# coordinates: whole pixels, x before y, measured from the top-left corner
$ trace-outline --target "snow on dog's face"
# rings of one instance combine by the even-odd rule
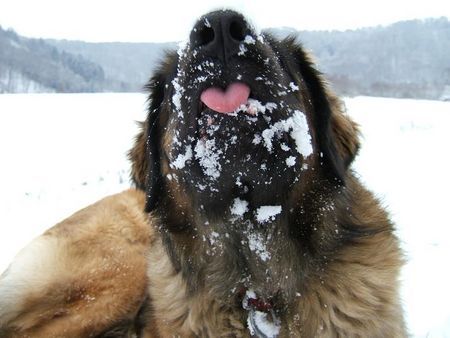
[[[312,161],[313,149],[313,137],[310,129],[311,119],[305,114],[306,108],[300,91],[306,90],[302,84],[297,82],[289,75],[266,36],[255,34],[242,17],[234,13],[217,12],[200,19],[192,31],[190,41],[178,49],[175,75],[167,85],[167,130],[162,140],[170,146],[163,148],[168,164],[163,173],[168,180],[178,180],[191,196],[196,196],[200,205],[208,206],[212,202],[223,205],[239,196],[247,196],[254,204],[262,205],[281,199]]]
[[[241,200],[254,209],[267,205],[283,205],[295,187],[306,186],[312,171],[322,172],[328,179],[342,181],[349,159],[341,157],[333,143],[329,99],[318,74],[301,48],[293,39],[278,41],[269,35],[257,33],[240,14],[232,11],[215,11],[200,18],[192,31],[188,42],[181,44],[177,52],[169,54],[148,85],[150,92],[150,107],[146,130],[132,152],[134,163],[134,178],[138,185],[148,191],[147,211],[154,209],[164,196],[177,200],[177,204],[187,203],[203,211],[222,217],[231,209],[236,201]],[[146,152],[145,160],[136,163],[136,156],[144,160],[144,155],[136,152]],[[141,144],[143,139],[147,141],[146,145]]]
[[[334,206],[333,198],[342,192],[340,188],[345,184],[348,167],[358,148],[355,125],[342,114],[339,102],[327,89],[308,57],[293,39],[279,41],[266,34],[257,34],[240,14],[230,11],[216,11],[201,17],[192,31],[188,42],[180,46],[177,52],[169,53],[147,86],[150,93],[148,117],[130,155],[132,163],[132,176],[138,188],[147,191],[146,211],[153,213],[152,221],[159,224],[165,246],[176,269],[181,270],[192,293],[207,284],[221,297],[226,297],[231,302],[236,301],[240,288],[252,289],[264,299],[294,299],[304,273],[317,258],[305,257],[332,249],[338,244],[335,220],[330,216],[331,232],[318,224]],[[299,270],[286,280],[286,271],[294,267]]]

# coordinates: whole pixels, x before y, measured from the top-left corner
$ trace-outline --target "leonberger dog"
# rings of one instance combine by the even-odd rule
[[[20,253],[0,279],[0,337],[391,337],[405,337],[406,333],[399,295],[399,272],[402,265],[402,256],[392,222],[378,201],[359,181],[350,167],[358,151],[358,126],[345,114],[343,104],[330,90],[308,54],[293,37],[279,40],[268,34],[258,34],[240,13],[222,9],[202,16],[193,28],[188,42],[176,52],[169,52],[147,85],[149,96],[148,116],[130,153],[135,188],[104,199],[80,211],[40,236]]]

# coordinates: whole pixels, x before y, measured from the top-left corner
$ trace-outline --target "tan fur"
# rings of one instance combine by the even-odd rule
[[[159,237],[153,231],[154,218],[149,224],[143,212],[144,198],[142,193],[131,190],[103,200],[83,210],[46,232],[39,240],[44,240],[44,261],[39,264],[36,258],[33,264],[38,268],[32,284],[21,290],[20,301],[6,311],[11,315],[2,323],[6,337],[83,337],[104,331],[118,322],[126,320],[132,321],[144,298],[146,282],[152,303],[143,337],[185,337],[208,336],[213,337],[228,336],[232,332],[234,336],[247,337],[249,333],[241,314],[230,309],[221,307],[213,295],[201,294],[194,298],[188,296],[185,283],[180,274],[175,271]],[[368,331],[375,337],[404,337],[404,326],[398,298],[398,284],[390,282],[398,279],[397,272],[402,262],[397,247],[397,240],[389,233],[382,232],[340,251],[317,278],[309,281],[307,292],[297,297],[298,311],[290,317],[288,324],[282,328],[281,337],[368,337]],[[355,189],[363,202],[355,215],[383,223],[385,216],[371,196],[357,185],[351,185],[350,189]],[[5,289],[4,281],[14,269],[14,261],[12,267],[0,281],[0,292]],[[144,274],[146,264],[148,264],[148,282]]]
[[[23,251],[0,280],[0,312],[0,337],[85,337],[99,334],[120,322],[133,321],[145,297],[146,291],[146,255],[153,229],[149,227],[143,212],[144,193],[134,190],[129,190],[119,194],[106,198],[89,207],[78,212],[49,230]],[[15,301],[6,302],[6,295],[14,293]],[[25,263],[21,257],[26,256],[29,250],[33,255]],[[37,246],[39,250],[31,250]]]
[[[292,323],[301,337],[405,337],[405,329],[399,295],[399,271],[403,261],[398,249],[398,240],[388,232],[381,231],[376,235],[365,238],[354,244],[343,248],[327,265],[320,276],[310,282],[308,292],[299,296],[299,309],[300,321]],[[371,195],[357,184],[351,182],[348,189],[354,189],[362,202],[357,209],[353,210],[355,217],[363,217],[381,225],[385,222],[386,216],[384,211],[380,209]]]
[[[390,337],[394,338],[406,336],[401,307],[398,295],[398,271],[402,264],[402,258],[398,250],[398,240],[389,233],[381,231],[377,235],[364,239],[340,251],[317,276],[308,282],[305,293],[298,295],[297,306],[288,318],[287,325],[282,326],[280,337]],[[152,246],[149,258],[149,292],[152,299],[153,310],[145,337],[217,337],[222,336],[249,337],[248,329],[243,324],[246,318],[230,309],[220,308],[214,295],[202,294],[192,299],[188,297],[185,284],[180,273],[176,273],[161,243],[158,239]],[[363,201],[355,212],[355,217],[369,218],[374,223],[384,224],[386,217],[385,212],[377,207],[377,203],[368,192],[351,181],[349,189],[355,189],[357,194]]]
[[[140,131],[135,138],[135,145],[129,152],[129,157],[131,161],[131,177],[143,187],[144,187],[146,183],[146,179],[148,171],[148,163],[146,159],[147,153],[146,144],[147,136],[147,122],[139,122]]]
[[[186,337],[228,337],[236,331],[247,332],[243,319],[231,309],[224,308],[210,295],[202,294],[196,297],[188,297],[186,285],[180,273],[175,271],[162,243],[158,238],[152,245],[152,249],[149,254],[149,294],[152,301],[152,313],[149,313],[149,323],[146,327],[144,337],[171,337],[175,336]]]

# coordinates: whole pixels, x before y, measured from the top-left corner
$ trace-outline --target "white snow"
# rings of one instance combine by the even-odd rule
[[[110,194],[129,188],[129,163],[125,155],[132,145],[131,137],[138,132],[138,126],[135,121],[145,120],[146,96],[142,94],[0,94],[0,152],[1,156],[0,177],[0,271],[4,270],[18,251],[47,228],[69,216],[77,210]]]
[[[313,148],[311,142],[311,137],[309,133],[309,129],[306,117],[301,111],[295,110],[292,119],[291,123],[288,118],[287,123],[292,130],[290,134],[294,140],[296,144],[296,148],[298,152],[305,158],[313,153]]]
[[[280,146],[283,151],[290,151],[291,148],[287,145],[284,143],[283,142]]]
[[[1,94],[0,99],[0,151],[2,162],[0,170],[0,271],[4,270],[17,252],[44,230],[83,207],[105,196],[128,188],[129,165],[126,154],[137,131],[137,126],[133,121],[145,119],[145,94]],[[398,234],[406,251],[407,263],[402,274],[402,293],[408,327],[413,338],[433,338],[450,337],[450,270],[447,265],[450,260],[450,219],[448,215],[448,193],[450,189],[450,158],[447,154],[450,146],[450,102],[357,97],[346,101],[349,114],[361,125],[363,135],[361,152],[353,167],[371,190],[375,191],[389,210],[398,228]]]
[[[248,310],[250,310],[250,308],[248,305],[249,298],[250,299],[257,299],[257,297],[255,292],[253,289],[250,289],[246,290],[246,293],[243,298],[242,305],[243,309]]]
[[[299,86],[295,85],[295,84],[294,82],[290,82],[289,86],[291,90],[291,91],[296,92],[294,91],[299,91]]]
[[[31,79],[23,73],[12,70],[7,67],[0,70],[0,93],[4,92],[9,93],[27,93],[54,92],[54,89],[45,86]],[[11,43],[15,43],[16,41],[10,40]]]
[[[186,163],[186,162],[191,160],[193,155],[191,146],[189,145],[188,144],[185,148],[185,153],[183,154],[179,154],[175,160],[170,163],[171,168],[179,169],[183,169],[185,167]]]
[[[279,318],[277,318],[273,312],[268,313],[257,311],[253,309],[249,305],[249,299],[257,299],[257,296],[254,290],[248,289],[245,294],[242,303],[242,308],[248,311],[247,325],[251,335],[259,335],[258,333],[262,334],[268,338],[275,338],[278,336],[281,327]],[[272,317],[269,320],[268,316]]]
[[[257,115],[260,113],[264,114],[267,111],[271,112],[275,109],[277,108],[277,104],[273,102],[268,102],[264,104],[258,100],[249,98],[251,99],[248,99],[246,104],[242,104],[234,113],[236,114],[240,112],[246,112],[251,115]]]
[[[267,261],[271,257],[270,253],[267,249],[266,245],[265,245],[263,236],[257,232],[253,229],[249,229],[246,233],[246,235],[248,239],[248,245],[251,251],[255,252],[262,261]]]
[[[450,337],[450,271],[448,267],[450,259],[450,219],[447,214],[450,188],[450,158],[447,154],[450,144],[450,103],[424,100],[407,100],[358,97],[346,100],[349,113],[361,126],[363,137],[363,146],[354,166],[368,188],[377,193],[389,210],[398,229],[398,233],[406,253],[407,262],[402,275],[403,286],[402,290],[409,329],[413,337],[435,338]]]
[[[262,223],[275,220],[276,216],[281,213],[283,207],[279,206],[262,206],[257,209],[256,214],[256,220],[261,223]]]
[[[245,36],[244,41],[245,44],[255,44],[256,42],[254,38],[250,35],[246,35],[248,36]]]
[[[248,51],[247,49],[243,43],[242,42],[239,46],[240,51],[238,53],[239,57],[240,56],[246,55],[244,54]]]
[[[248,202],[239,198],[235,198],[233,201],[233,204],[230,209],[232,215],[236,216],[241,217],[248,211]]]
[[[296,145],[297,152],[306,158],[313,153],[313,149],[311,141],[311,137],[309,133],[309,129],[306,117],[301,111],[295,110],[292,116],[286,119],[277,122],[262,132],[262,136],[265,146],[269,152],[273,152],[273,140],[275,136],[281,137],[283,133],[289,132]]]
[[[217,232],[213,231],[213,233],[212,231],[209,237],[209,240],[211,245],[214,245],[220,236]]]
[[[253,138],[252,143],[256,145],[260,144],[262,140],[261,135],[257,134],[255,134],[254,136],[254,140]]]
[[[182,118],[184,114],[182,108],[181,103],[181,99],[185,92],[185,88],[179,84],[179,78],[183,75],[183,71],[181,69],[180,64],[183,60],[185,56],[185,52],[189,44],[186,39],[183,41],[179,42],[177,52],[179,56],[179,63],[177,69],[177,76],[172,80],[172,84],[175,90],[175,92],[172,97],[172,102],[174,105],[179,117]]]
[[[194,151],[195,151],[195,157],[199,162],[205,175],[213,179],[220,177],[221,169],[221,165],[219,162],[220,156],[222,153],[222,151],[218,149],[215,144],[215,140],[213,139],[203,140],[205,139],[199,139],[196,144]]]
[[[273,138],[275,135],[276,128],[267,128],[269,129],[265,129],[262,133],[262,137],[264,141],[265,146],[269,152],[272,152],[273,148]],[[255,137],[253,141],[253,143],[258,140],[255,134]]]
[[[286,164],[289,168],[290,167],[294,166],[296,162],[296,158],[293,156],[291,156],[287,158],[286,160]]]
[[[172,79],[172,84],[175,90],[175,92],[172,97],[172,101],[178,113],[178,116],[182,118],[184,114],[182,110],[181,103],[181,99],[185,91],[185,90],[178,82],[178,77],[173,80]]]
[[[251,335],[254,335],[256,330],[263,334],[266,338],[276,338],[279,334],[281,326],[279,321],[272,321],[267,317],[271,315],[265,312],[257,311],[252,311],[249,315],[248,323]]]

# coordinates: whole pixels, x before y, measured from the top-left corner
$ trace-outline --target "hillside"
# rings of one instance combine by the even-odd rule
[[[101,43],[89,43],[80,41],[58,40],[47,40],[48,43],[60,50],[79,55],[97,64],[101,65],[107,77],[123,83],[129,91],[133,91],[140,92],[148,79],[154,67],[163,55],[164,51],[176,48],[177,43],[125,43],[121,42]]]
[[[22,37],[10,30],[6,31],[0,28],[0,92],[85,92],[102,91],[105,87],[105,75],[102,67],[78,55],[74,55],[58,49],[50,45],[41,39],[30,39]]]
[[[342,94],[437,99],[450,95],[448,91],[450,87],[450,22],[445,18],[440,19],[416,20],[400,22],[386,27],[378,27],[342,32],[299,32],[300,39],[308,49],[312,50],[318,61],[320,69],[328,75],[335,88]]]
[[[445,18],[434,19],[403,21],[391,25],[344,31],[296,31],[291,28],[277,28],[267,30],[278,36],[297,35],[306,48],[312,51],[316,58],[320,69],[324,72],[338,93],[350,96],[360,95],[436,99],[450,99],[450,22]],[[54,91],[58,92],[123,91],[131,91],[140,92],[158,61],[162,57],[164,50],[176,48],[176,43],[88,43],[80,41],[28,39],[0,28],[0,92],[13,92]]]

